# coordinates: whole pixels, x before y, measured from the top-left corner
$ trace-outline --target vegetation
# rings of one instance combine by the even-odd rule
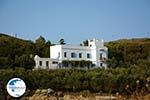
[[[89,44],[88,45],[88,40],[84,40],[86,41],[83,41],[83,46],[88,46]]]
[[[130,67],[132,65],[146,64],[150,65],[150,39],[148,38],[145,38],[141,39],[136,39],[124,40],[126,39],[122,40],[114,41],[106,43],[106,47],[107,46],[109,50],[108,61],[108,66],[112,68],[121,67]]]
[[[21,68],[18,68],[14,70],[10,69],[4,70],[6,69],[0,70],[0,78],[3,83],[4,81],[4,84],[7,84],[8,80],[9,80],[14,77],[19,77],[25,81],[28,90],[43,89],[51,88],[57,91],[70,91],[77,92],[87,90],[91,92],[110,93],[114,93],[118,92],[121,93],[126,94],[125,86],[128,84],[131,88],[131,91],[135,91],[136,87],[136,81],[139,80],[140,85],[140,89],[141,93],[145,93],[146,90],[147,92],[146,82],[146,78],[150,77],[150,66],[133,66],[129,68],[125,68],[105,69],[97,69],[91,70],[85,71],[87,70],[70,69],[66,69],[50,70],[51,71],[43,70],[33,70],[35,71],[29,70],[25,70]]]
[[[93,67],[92,62],[90,61],[80,60],[82,61],[73,61],[65,60],[62,62],[63,66],[68,67],[76,68],[79,67],[83,68],[88,67],[88,68]]]
[[[24,40],[9,36],[8,35],[0,34],[0,69],[5,69],[9,68],[22,67],[26,69],[32,69],[34,65],[34,61],[33,58],[35,54],[36,56],[36,54],[42,57],[49,57],[49,47],[51,44],[51,42],[49,41],[46,42],[44,38],[41,36],[37,39],[35,43],[31,41],[27,40]]]
[[[12,68],[17,67],[22,67],[26,69],[32,69],[34,65],[34,62],[33,58],[35,55],[39,55],[41,57],[49,57],[49,46],[51,46],[52,45],[50,41],[47,41],[41,36],[34,42],[28,40],[24,40],[9,36],[8,35],[0,34],[0,69]],[[142,38],[144,39],[139,39],[121,40],[109,42],[105,44],[108,47],[109,51],[107,63],[108,63],[108,67],[112,68],[121,67],[129,67],[132,65],[136,65],[145,64],[150,65],[150,39],[148,38]],[[59,40],[59,43],[64,45],[65,44],[65,40],[63,38]],[[84,46],[87,46],[88,45],[88,41],[86,40],[83,42]],[[74,67],[76,65],[75,63]],[[79,62],[74,62],[77,63]]]
[[[140,90],[143,94],[149,87],[150,89],[150,84],[146,85],[146,78],[150,78],[150,39],[146,38],[142,39],[122,40],[115,41],[109,42],[105,44],[109,50],[109,58],[107,62],[109,67],[108,69],[96,69],[85,71],[87,70],[71,69],[67,69],[49,70],[51,71],[45,70],[30,70],[34,67],[34,62],[33,58],[36,54],[42,57],[49,57],[49,46],[52,45],[50,41],[46,41],[41,35],[35,42],[20,39],[6,35],[0,33],[0,83],[7,84],[8,80],[14,77],[18,77],[22,78],[25,82],[28,90],[34,90],[40,88],[51,88],[55,90],[70,91],[76,92],[81,91],[99,92],[104,93],[114,93],[119,92],[125,94],[126,92],[125,86],[128,84],[132,93],[136,88],[136,81],[139,80],[140,86]],[[80,61],[82,62],[76,61],[71,62],[69,61],[64,61],[63,64],[72,64],[73,69],[74,68],[79,66],[83,67],[87,66],[92,63],[88,61]],[[64,39],[61,39],[60,44],[65,44]],[[2,95],[2,89],[0,86],[0,98]],[[83,44],[87,46],[87,41]],[[87,95],[87,92],[83,93]]]
[[[59,44],[64,45],[66,44],[64,39],[62,38],[59,40]]]

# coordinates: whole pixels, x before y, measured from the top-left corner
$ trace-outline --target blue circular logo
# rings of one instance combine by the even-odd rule
[[[10,95],[13,97],[18,97],[22,96],[25,92],[26,91],[26,87],[25,83],[22,79],[18,78],[14,78],[10,80],[9,81],[7,84],[7,91],[9,94]]]

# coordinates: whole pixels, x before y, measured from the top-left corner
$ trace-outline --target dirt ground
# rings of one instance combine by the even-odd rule
[[[118,96],[103,96],[97,95],[93,94],[95,95],[91,95],[85,96],[87,97],[77,94],[65,94],[61,97],[55,96],[48,96],[41,94],[35,94],[31,97],[25,97],[20,100],[150,100],[150,94],[143,96],[141,96],[137,97],[139,96],[134,96],[134,95],[129,98],[126,98],[120,95]]]

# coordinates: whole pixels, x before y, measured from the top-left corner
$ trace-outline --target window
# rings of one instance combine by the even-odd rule
[[[104,51],[104,49],[100,49],[100,51]]]
[[[102,53],[100,53],[100,60],[102,60]]]
[[[53,60],[52,64],[58,64],[58,62],[54,61]]]
[[[49,66],[49,61],[46,61],[46,66]]]
[[[82,53],[79,53],[79,58],[82,58]]]
[[[103,66],[103,63],[100,63],[100,66]]]
[[[64,52],[64,56],[66,59],[67,55],[67,52]]]
[[[76,53],[72,52],[74,53],[71,53],[71,57],[74,58],[78,57],[77,56]]]
[[[39,65],[42,66],[42,61],[39,61]]]
[[[87,58],[91,58],[91,57],[90,53],[87,53]]]

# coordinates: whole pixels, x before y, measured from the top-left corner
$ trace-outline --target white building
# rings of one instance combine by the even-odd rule
[[[108,48],[104,46],[104,44],[103,40],[100,40],[95,39],[91,40],[88,40],[88,46],[79,46],[63,45],[58,45],[50,46],[50,58],[41,58],[36,55],[34,59],[36,64],[35,68],[50,69],[65,68],[67,67],[68,69],[68,65],[66,66],[64,66],[63,61],[89,61],[93,64],[91,66],[90,64],[90,68],[105,67],[105,68],[107,67],[106,60],[108,57]],[[89,68],[89,66],[87,67]]]

